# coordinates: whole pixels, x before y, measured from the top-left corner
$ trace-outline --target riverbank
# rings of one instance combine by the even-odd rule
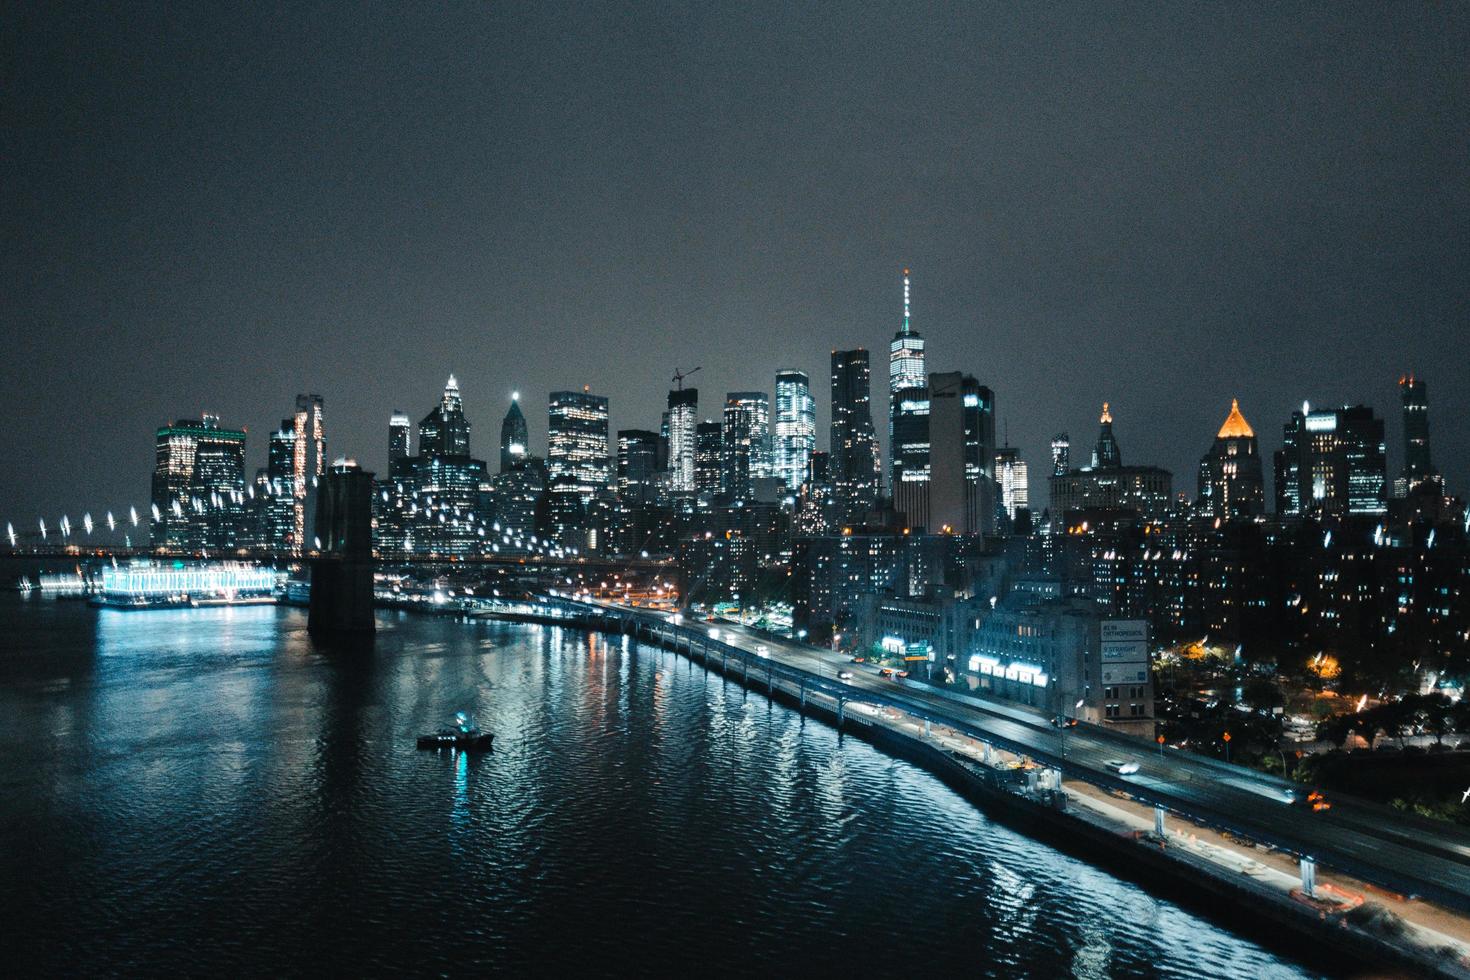
[[[1253,866],[1222,864],[1172,833],[1142,832],[1097,807],[1069,805],[1075,793],[1044,777],[1016,779],[1013,764],[1026,768],[1022,759],[993,757],[989,750],[979,759],[945,746],[921,723],[885,708],[869,714],[835,704],[827,697],[757,672],[751,676],[749,657],[712,656],[709,647],[635,625],[634,636],[685,656],[732,681],[763,693],[926,768],[989,813],[1034,836],[1248,931],[1265,942],[1281,943],[1286,935],[1295,955],[1308,954],[1332,960],[1332,970],[1360,969],[1364,959],[1390,969],[1450,977],[1470,977],[1466,946],[1438,931],[1413,927],[1379,909],[1365,909],[1328,885],[1310,894],[1252,874]],[[597,617],[539,617],[535,619],[613,633]]]

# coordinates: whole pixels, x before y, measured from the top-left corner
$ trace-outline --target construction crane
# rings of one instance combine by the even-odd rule
[[[701,367],[697,367],[687,372],[681,372],[677,367],[674,373],[672,381],[676,384],[678,390],[682,391],[684,379],[701,370]]]

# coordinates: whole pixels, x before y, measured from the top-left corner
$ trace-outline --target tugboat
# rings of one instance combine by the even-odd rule
[[[455,726],[432,733],[420,735],[417,739],[417,748],[422,750],[457,749],[469,751],[492,751],[494,737],[493,733],[483,732],[475,726],[467,713],[460,711],[455,716]]]

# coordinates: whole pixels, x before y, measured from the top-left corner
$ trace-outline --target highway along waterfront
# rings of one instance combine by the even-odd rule
[[[128,613],[11,594],[0,596],[0,777],[8,901],[3,957],[12,974],[255,974],[507,971],[547,974],[858,972],[870,975],[1293,977],[1334,972],[1314,952],[1241,932],[995,821],[921,767],[890,755],[647,642],[565,628],[383,612],[371,647],[328,650],[307,639],[304,610],[265,606]],[[440,727],[463,708],[497,736],[493,755],[416,752],[414,735]]]

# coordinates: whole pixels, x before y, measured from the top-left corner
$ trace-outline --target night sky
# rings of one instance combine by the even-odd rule
[[[585,384],[611,397],[613,427],[656,427],[674,368],[700,366],[701,415],[714,415],[726,390],[770,388],[780,366],[812,374],[824,447],[830,349],[862,345],[875,352],[874,392],[886,392],[886,346],[900,320],[900,268],[913,267],[914,325],[928,338],[930,370],[968,370],[996,391],[999,425],[1033,465],[1033,499],[1045,503],[1041,470],[1053,432],[1070,430],[1078,460],[1094,440],[1100,402],[1111,401],[1125,462],[1166,465],[1192,494],[1197,463],[1236,395],[1269,455],[1293,406],[1366,401],[1389,418],[1390,476],[1401,463],[1396,378],[1411,368],[1429,381],[1434,458],[1456,492],[1469,487],[1466,332],[1470,324],[1470,7],[1462,4],[1279,5],[579,4],[180,4],[9,4],[0,15],[1,374],[7,423],[0,427],[0,522],[146,503],[156,425],[209,411],[250,430],[250,469],[263,464],[267,434],[304,391],[324,394],[330,447],[381,471],[391,409],[422,418],[453,371],[462,383],[477,455],[492,460],[510,390],[521,390],[536,452],[544,451],[546,392]]]

